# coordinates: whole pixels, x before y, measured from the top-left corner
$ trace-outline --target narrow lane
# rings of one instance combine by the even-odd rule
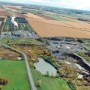
[[[1,41],[0,44],[6,48],[8,48],[16,52],[21,54],[23,57],[25,61],[26,67],[27,72],[29,81],[30,87],[31,87],[30,90],[37,90],[37,89],[34,82],[32,75],[30,66],[28,60],[27,56],[24,52],[16,50],[17,49],[12,48],[6,44],[3,44]]]

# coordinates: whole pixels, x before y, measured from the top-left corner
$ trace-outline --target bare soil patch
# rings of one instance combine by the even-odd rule
[[[49,20],[39,16],[31,14],[32,13],[27,13],[29,14],[25,15],[27,18],[29,22],[32,26],[35,31],[42,37],[59,37],[57,36],[63,37],[67,37],[82,38],[90,38],[90,30],[89,30],[90,28],[90,24],[76,20],[73,21],[75,22],[65,22],[53,20]]]

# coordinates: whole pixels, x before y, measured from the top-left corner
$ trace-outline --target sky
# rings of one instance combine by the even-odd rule
[[[77,9],[86,10],[90,10],[90,0],[0,0],[0,1],[11,2],[19,3],[32,4],[43,5],[50,6],[59,7],[66,8]]]

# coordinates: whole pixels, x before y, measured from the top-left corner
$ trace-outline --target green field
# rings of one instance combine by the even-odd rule
[[[84,44],[85,48],[89,50],[90,50],[90,44]]]
[[[16,31],[20,30],[24,30],[32,32],[33,31],[32,27],[28,24],[20,23],[18,23],[18,29],[17,27],[13,25],[11,26],[10,24],[6,22],[3,30],[5,32]],[[14,28],[11,30],[12,26]]]
[[[37,71],[33,69],[32,70],[33,77],[35,81],[38,79],[40,79],[42,83],[41,82],[41,87],[38,88],[38,90],[70,90],[70,89],[67,84],[63,79],[59,78],[55,78],[47,77],[42,75]]]
[[[5,19],[6,18],[0,17],[0,21],[4,21]]]
[[[0,78],[4,78],[7,77],[9,81],[7,85],[3,87],[3,89],[1,90],[30,90],[29,83],[28,85],[28,80],[26,72],[25,65],[24,61],[17,61],[5,60],[1,60],[0,63]]]
[[[32,32],[32,28],[28,25],[30,24],[18,23],[19,27],[17,28],[20,30],[26,30]]]
[[[84,53],[82,52],[78,52],[80,53],[76,53],[85,59],[89,64],[90,62],[90,57]]]
[[[44,15],[56,20],[61,21],[71,21],[71,20],[64,17],[58,14],[44,14]]]
[[[2,30],[4,23],[3,21],[0,26],[0,32]]]
[[[90,50],[90,44],[86,44],[86,45]]]
[[[17,24],[18,22],[18,27],[17,27],[12,23],[10,18],[7,18],[6,23],[5,21],[5,25],[3,29],[4,32],[9,32],[13,31],[24,30],[32,32],[33,31],[33,27],[32,29],[31,25],[28,24],[28,22],[26,23],[23,22],[22,19],[20,21],[16,20]]]
[[[34,39],[26,38],[4,38],[1,40],[3,43],[10,44],[31,44],[42,45],[42,42],[39,41]],[[9,43],[6,42],[10,41],[9,42]]]

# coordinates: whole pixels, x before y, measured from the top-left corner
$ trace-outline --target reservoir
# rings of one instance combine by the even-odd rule
[[[37,68],[35,69],[41,73],[41,74],[46,75],[47,71],[51,77],[51,75],[56,76],[57,74],[57,70],[50,64],[41,58],[38,58],[38,60],[39,62],[34,63],[34,66]]]

